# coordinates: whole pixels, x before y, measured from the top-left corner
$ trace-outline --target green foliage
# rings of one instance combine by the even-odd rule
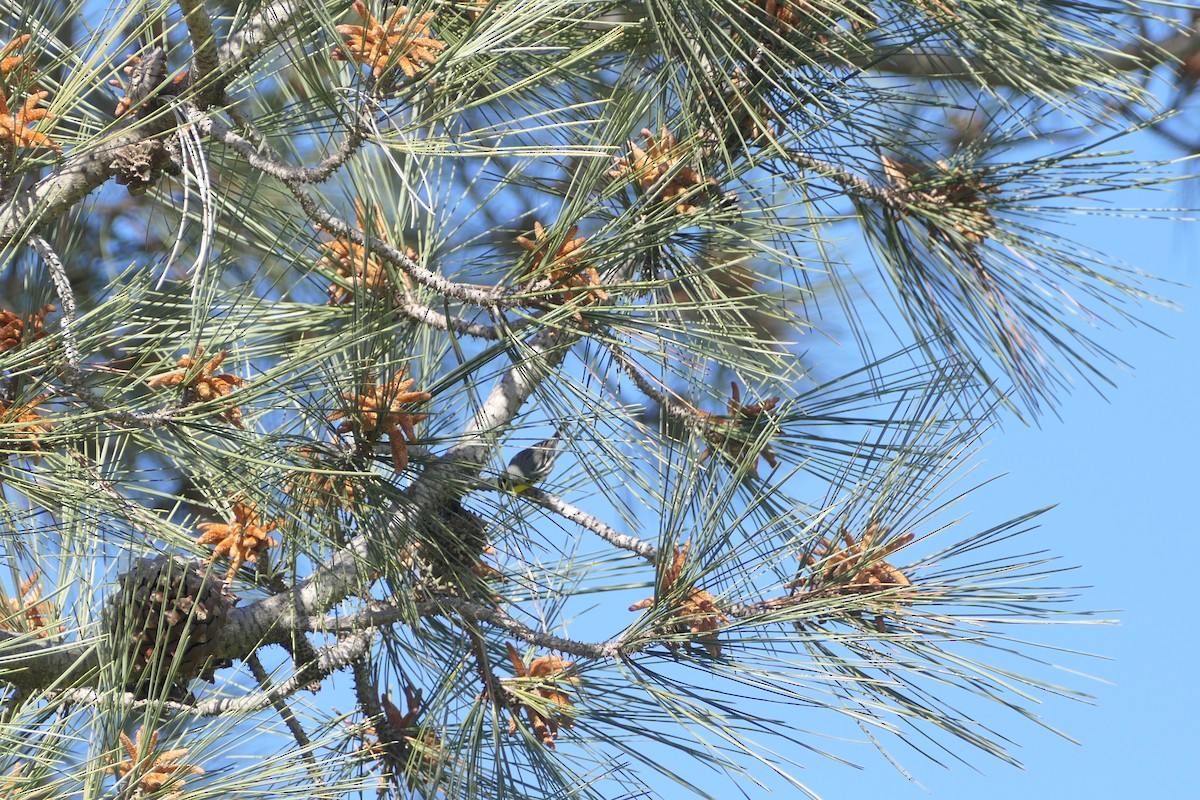
[[[939,762],[982,753],[1013,763],[1002,719],[1048,695],[1083,696],[1041,675],[1053,637],[1024,641],[1009,631],[1027,622],[1087,620],[1057,583],[1059,567],[1028,539],[1037,511],[980,531],[960,519],[981,434],[1008,416],[1036,419],[1075,382],[1103,383],[1113,358],[1088,337],[1151,298],[1140,273],[1062,240],[1057,225],[1095,194],[1168,181],[1167,172],[1111,152],[1134,114],[1157,125],[1144,79],[1170,63],[1170,24],[1127,4],[1049,1],[551,0],[426,0],[407,8],[301,0],[140,3],[26,0],[0,27],[4,62],[0,127],[0,553],[0,678],[10,689],[0,722],[0,774],[5,797],[615,797],[662,793],[670,781],[699,796],[720,795],[691,766],[700,762],[737,781],[781,780],[814,795],[794,774],[806,756],[852,757],[838,740],[857,731],[898,764],[908,749]],[[517,494],[504,482],[505,458],[558,431],[561,455],[549,477]],[[137,560],[161,554],[200,564],[176,596],[127,576]],[[1113,50],[1131,18],[1142,26],[1138,60]],[[223,591],[237,598],[222,628],[201,617]],[[844,334],[858,346],[832,351],[825,343]]]

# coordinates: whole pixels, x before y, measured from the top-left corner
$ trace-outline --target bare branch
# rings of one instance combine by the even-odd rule
[[[598,643],[585,643],[532,629],[498,609],[486,607],[458,597],[440,597],[417,604],[418,609],[427,614],[442,613],[449,609],[469,620],[487,623],[531,644],[581,657],[602,660],[615,659],[620,653],[617,641]]]
[[[98,648],[95,642],[87,644],[65,644],[18,633],[0,630],[0,649],[5,654],[0,666],[0,682],[10,683],[22,690],[39,690],[57,684],[85,686],[95,681],[99,673],[100,663]]]
[[[659,552],[654,545],[628,534],[623,534],[615,530],[594,516],[566,502],[559,497],[534,487],[528,487],[520,495],[523,499],[527,499],[577,524],[594,533],[615,547],[632,552],[651,562],[655,562]]]
[[[113,164],[121,159],[127,148],[135,148],[146,139],[140,130],[131,130],[114,137],[106,143],[89,150],[75,153],[49,175],[0,206],[0,245],[20,236],[32,224],[43,226],[58,218],[115,174]]]
[[[1026,88],[1016,85],[1010,76],[1004,72],[986,69],[980,64],[961,54],[942,51],[921,51],[909,50],[872,51],[854,56],[848,61],[861,69],[909,76],[953,81],[996,88]],[[1153,69],[1165,63],[1179,63],[1200,52],[1200,30],[1189,28],[1175,33],[1159,41],[1132,42],[1119,50],[1098,56],[1098,60],[1114,70],[1126,72],[1142,69]],[[1045,87],[1059,91],[1069,91],[1079,87],[1064,81],[1058,85]]]
[[[438,330],[443,330],[484,340],[495,341],[500,338],[500,331],[494,326],[476,323],[435,310],[429,306],[421,303],[398,292],[394,302],[394,308],[416,323]],[[529,324],[526,320],[522,320],[510,328],[518,331]]]
[[[29,241],[45,262],[58,298],[61,314],[60,328],[62,335],[64,355],[67,363],[66,370],[71,377],[78,379],[80,356],[73,330],[77,308],[73,292],[64,265],[50,244],[38,234],[34,233],[29,236]]]
[[[350,240],[359,245],[367,247],[387,263],[400,270],[425,287],[445,297],[469,304],[498,309],[518,305],[519,301],[504,296],[509,292],[503,286],[487,287],[452,282],[422,266],[399,250],[375,236],[368,235],[329,213],[318,204],[299,181],[284,181],[310,220],[324,231],[336,237]]]
[[[200,131],[227,146],[239,154],[252,166],[286,183],[305,184],[324,182],[355,153],[364,141],[363,128],[360,124],[350,126],[346,137],[336,151],[314,167],[291,167],[268,155],[263,155],[252,143],[233,132],[221,121],[211,116],[195,113],[191,116]]]
[[[224,88],[215,85],[212,79],[218,73],[219,61],[216,38],[211,18],[201,0],[178,0],[192,45],[193,53],[193,63],[191,75],[192,85],[200,90],[195,100],[201,108],[206,108],[218,101]]]
[[[273,705],[316,681],[320,681],[359,658],[368,650],[375,636],[375,629],[357,631],[332,644],[320,649],[315,660],[298,669],[286,680],[277,686],[239,697],[220,697],[194,704],[182,702],[140,699],[128,692],[115,696],[120,705],[132,711],[152,704],[170,714],[195,717],[212,717],[230,714],[251,714]],[[79,688],[53,692],[52,697],[65,704],[99,704],[112,698],[75,681]],[[24,686],[4,673],[0,672],[0,678]],[[0,631],[0,639],[8,635]]]
[[[910,204],[910,193],[890,188],[878,186],[863,178],[838,166],[797,151],[789,150],[786,155],[796,165],[833,181],[852,195],[859,198],[873,200],[893,210],[900,211]]]
[[[219,48],[218,54],[223,74],[222,82],[226,83],[246,67],[263,51],[283,41],[295,17],[304,12],[304,0],[276,0],[257,10],[239,30],[228,38],[227,42]]]
[[[603,660],[614,658],[617,654],[617,643],[613,642],[591,643],[578,641],[532,629],[500,610],[457,597],[440,596],[415,603],[416,612],[424,616],[445,616],[456,615],[474,622],[484,622],[530,644],[582,657]],[[310,618],[299,621],[302,627],[313,632],[347,632],[360,630],[365,626],[377,628],[393,624],[404,619],[414,606],[403,602],[373,601],[368,608],[351,615],[336,615],[324,618]]]
[[[217,698],[199,703],[189,709],[187,713],[193,716],[203,717],[227,714],[245,714],[260,710],[303,689],[313,682],[322,680],[362,656],[369,648],[375,636],[375,629],[367,629],[351,633],[336,643],[318,649],[316,659],[301,666],[287,679],[274,688],[236,698]]]

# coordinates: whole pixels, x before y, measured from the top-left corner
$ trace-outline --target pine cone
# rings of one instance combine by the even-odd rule
[[[183,696],[190,681],[196,678],[212,681],[213,671],[220,665],[215,659],[222,630],[237,599],[225,591],[219,576],[206,574],[207,567],[201,562],[177,560],[171,557],[141,558],[118,579],[119,588],[110,599],[106,612],[106,625],[110,635],[112,661],[128,666],[126,689],[139,697],[158,696],[165,683],[172,697]]]
[[[422,519],[418,531],[419,551],[429,566],[434,577],[451,585],[460,585],[465,579],[469,583],[475,583],[469,579],[473,573],[477,578],[480,558],[487,550],[487,525],[480,517],[463,507],[457,498],[452,497],[445,501]]]

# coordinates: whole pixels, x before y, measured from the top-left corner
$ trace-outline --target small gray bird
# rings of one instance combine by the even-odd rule
[[[520,493],[548,477],[552,470],[557,457],[561,431],[557,428],[553,436],[519,452],[509,463],[504,478],[505,483],[515,493]]]

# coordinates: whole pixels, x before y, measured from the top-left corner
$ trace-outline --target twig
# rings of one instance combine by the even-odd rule
[[[301,207],[313,223],[332,236],[348,240],[365,247],[389,264],[402,271],[418,283],[444,297],[491,309],[514,307],[522,302],[516,298],[506,297],[508,290],[502,286],[485,287],[474,284],[457,283],[449,280],[422,266],[404,253],[377,237],[366,234],[326,211],[313,198],[299,181],[284,181]]]
[[[127,692],[114,695],[118,705],[135,710],[152,703],[161,710],[174,715],[196,717],[215,717],[227,714],[248,715],[264,709],[293,694],[315,680],[322,680],[362,656],[369,648],[375,633],[374,629],[354,631],[338,642],[319,649],[316,660],[295,671],[292,676],[277,686],[241,696],[215,698],[195,704],[181,702],[141,699]],[[47,694],[65,704],[91,705],[113,701],[113,693],[102,693],[91,687],[82,687]],[[15,681],[10,675],[4,674],[4,680]],[[0,640],[9,635],[0,631]]]
[[[689,403],[668,390],[662,390],[650,383],[637,364],[628,356],[617,342],[611,338],[600,340],[601,345],[608,349],[621,369],[630,379],[637,389],[659,405],[663,412],[683,425],[689,430],[699,433],[704,432],[707,416]]]
[[[355,126],[337,151],[320,164],[310,168],[296,168],[283,164],[260,136],[255,136],[259,141],[255,144],[238,136],[216,120],[206,120],[205,124],[212,135],[239,153],[252,165],[281,180],[303,183],[315,183],[324,181],[353,154],[363,141],[363,125]],[[437,330],[444,330],[494,342],[501,337],[496,327],[472,322],[441,312],[419,302],[407,291],[395,291],[393,297],[393,308],[415,322]],[[252,122],[234,108],[227,111],[236,124],[251,132],[257,134]]]
[[[246,23],[219,48],[218,55],[222,71],[219,82],[222,87],[227,84],[262,52],[285,38],[284,33],[295,17],[304,14],[308,5],[301,0],[277,0],[261,8],[248,19]]]
[[[445,595],[438,596],[414,603],[403,601],[373,601],[366,609],[354,614],[343,614],[299,620],[300,628],[314,632],[335,632],[361,630],[365,627],[383,627],[407,618],[414,607],[421,616],[446,616],[451,612],[473,622],[484,622],[499,629],[512,636],[533,645],[591,659],[604,660],[616,657],[618,645],[614,642],[587,643],[532,629],[499,609],[478,604],[463,598]]]
[[[498,716],[513,708],[513,699],[501,680],[493,672],[489,658],[486,641],[481,633],[475,625],[470,623],[475,622],[468,617],[468,622],[462,626],[470,640],[475,653],[478,675],[485,689],[484,693],[485,697],[491,700],[492,708]]]
[[[308,663],[316,659],[316,651],[309,639],[298,631],[295,636],[290,639],[281,641],[281,645],[290,655],[298,670]],[[315,682],[307,688],[311,691],[316,691],[319,687],[319,682]]]
[[[253,713],[275,703],[277,699],[285,698],[304,688],[315,681],[322,680],[337,670],[349,664],[368,650],[375,635],[375,628],[352,632],[336,643],[323,647],[318,651],[315,659],[300,667],[286,680],[274,688],[236,698],[217,698],[199,703],[189,709],[187,713],[197,717],[217,716],[229,713],[237,715]]]
[[[62,333],[63,349],[67,364],[66,370],[73,376],[77,377],[79,372],[80,356],[73,330],[77,308],[73,292],[63,263],[49,243],[38,234],[32,232],[29,241],[45,262],[59,302],[61,314],[60,328]]]
[[[100,412],[111,421],[131,427],[150,428],[160,426],[170,421],[182,409],[167,409],[143,414],[113,409],[87,387],[82,381],[81,358],[74,332],[77,308],[73,291],[63,263],[49,243],[35,232],[29,238],[31,244],[46,263],[61,309],[60,327],[66,363],[62,370],[64,378],[72,394],[94,410]]]
[[[527,499],[589,530],[614,546],[634,553],[653,563],[657,561],[658,549],[648,542],[628,534],[620,533],[592,515],[568,503],[557,496],[534,487],[529,487],[520,493],[520,497]]]
[[[273,153],[264,154],[253,143],[234,132],[222,121],[211,116],[196,114],[192,120],[202,132],[225,145],[243,157],[251,166],[288,184],[305,184],[320,183],[326,180],[350,158],[364,142],[362,124],[351,125],[345,138],[334,153],[315,166],[309,167],[292,167],[273,157]]]
[[[325,784],[320,768],[313,755],[311,742],[289,706],[282,697],[273,697],[272,704],[300,747],[301,756],[308,765],[310,775],[318,788],[324,788]],[[256,653],[247,657],[246,662],[263,691],[270,695],[273,690],[270,678]]]
[[[244,158],[252,166],[283,181],[311,221],[326,233],[368,248],[386,262],[437,294],[466,303],[492,308],[517,305],[517,301],[501,302],[507,290],[502,287],[482,287],[452,282],[423,267],[404,253],[378,238],[364,233],[323,209],[306,189],[307,184],[323,181],[347,160],[364,141],[361,126],[353,126],[338,151],[317,166],[309,168],[291,167],[259,152],[251,142],[239,136],[218,120],[206,116],[195,121],[202,131],[228,146]]]
[[[199,89],[196,101],[201,108],[205,108],[219,101],[224,89],[212,79],[217,75],[220,66],[216,38],[210,15],[200,0],[178,0],[192,45],[193,55],[193,64],[191,76],[192,84]]]
[[[369,719],[380,719],[384,717],[383,710],[380,704],[380,694],[377,683],[372,675],[365,658],[360,657],[354,660],[351,664],[355,695],[361,710]]]
[[[834,182],[857,197],[876,201],[894,211],[902,211],[910,206],[913,192],[899,190],[876,185],[862,177],[833,164],[794,150],[785,150],[786,155],[791,162],[804,169],[810,170]]]
[[[406,293],[400,293],[392,305],[396,310],[415,322],[433,329],[447,331],[489,341],[500,340],[500,332],[496,326],[470,322],[459,317],[455,317],[418,302]],[[519,323],[510,327],[518,329],[526,326]]]
[[[970,83],[995,88],[1022,88],[1004,73],[988,70],[960,55],[946,52],[917,52],[907,50],[898,52],[873,51],[853,56],[849,62],[863,69],[910,76]],[[1130,71],[1141,69],[1152,69],[1164,63],[1182,61],[1200,51],[1200,36],[1195,29],[1187,29],[1157,42],[1134,42],[1121,49],[1106,53],[1099,59],[1115,71]],[[1057,89],[1068,90],[1078,87],[1064,82]]]

